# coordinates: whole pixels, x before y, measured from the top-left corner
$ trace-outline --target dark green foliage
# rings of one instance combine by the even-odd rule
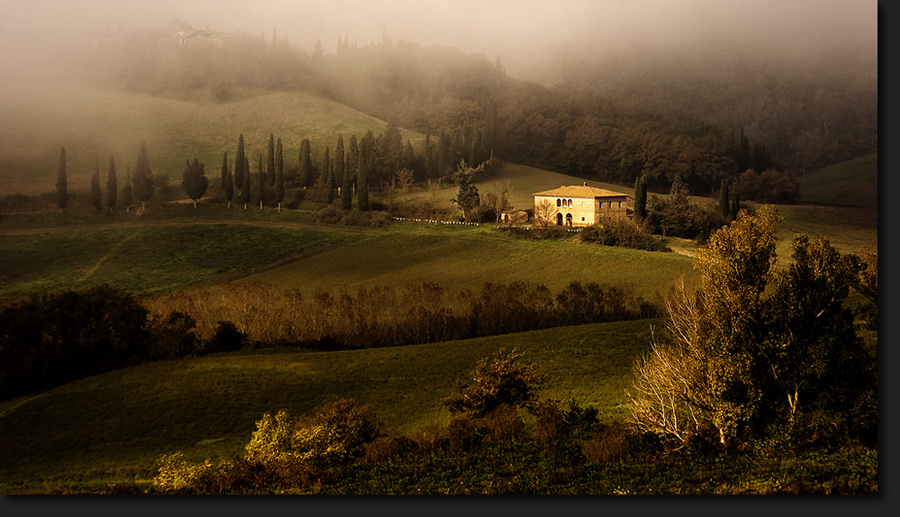
[[[375,158],[375,140],[371,131],[368,131],[366,135],[360,140],[357,165],[357,199],[359,209],[365,211],[369,209],[369,199],[368,192],[370,176],[372,175]]]
[[[341,204],[343,210],[350,210],[352,206],[352,196],[353,182],[356,177],[357,164],[358,158],[358,146],[356,140],[355,135],[351,135],[349,146],[349,155],[347,158],[343,175],[341,191]],[[339,135],[338,145],[342,147],[342,140]]]
[[[150,200],[155,190],[153,174],[149,164],[146,146],[146,141],[141,141],[140,150],[132,177],[133,195],[143,204]]]
[[[241,202],[244,206],[245,210],[250,200],[251,189],[250,170],[249,159],[245,156],[243,160],[243,164],[241,168],[242,172],[242,179],[240,183],[241,193]]]
[[[118,189],[114,157],[110,157],[107,181],[107,205],[110,210],[116,205],[117,199],[117,193]]]
[[[57,173],[57,181],[56,185],[57,189],[57,205],[60,210],[65,210],[68,202],[67,180],[66,157],[65,147],[61,147]]]
[[[670,251],[666,245],[665,241],[643,232],[636,226],[625,221],[621,221],[616,224],[603,226],[597,225],[584,228],[579,232],[582,242],[594,243],[609,246],[618,246],[651,251]]]
[[[245,160],[244,142],[243,135],[240,134],[236,153],[235,157],[234,182],[235,187],[239,189],[243,189],[243,184],[245,176],[244,174]]]
[[[105,284],[79,292],[68,291],[52,295],[35,294],[5,308],[0,314],[0,396],[6,398],[49,388],[80,378],[127,366],[138,361],[149,335],[146,328],[147,311],[130,295]]]
[[[493,357],[480,360],[471,374],[472,386],[462,382],[457,382],[456,389],[457,393],[442,399],[441,403],[452,413],[468,413],[475,417],[483,417],[505,404],[525,408],[532,408],[538,399],[537,392],[544,381],[544,377],[536,364],[523,364],[518,361],[522,353],[500,349]]]
[[[729,191],[729,181],[723,179],[721,183],[718,195],[718,209],[723,218],[727,218],[731,215],[731,211]]]
[[[228,165],[227,152],[223,153],[223,161],[221,171],[221,183],[225,196],[226,202],[230,208],[234,193],[234,182]]]
[[[102,194],[100,184],[100,177],[99,162],[95,160],[95,170],[91,177],[91,203],[95,210],[99,212],[102,208]]]
[[[335,178],[330,157],[330,150],[326,145],[325,154],[323,160],[323,170],[326,176],[325,187],[325,202],[330,205],[334,201]]]
[[[461,160],[458,166],[457,171],[454,175],[454,181],[457,186],[457,193],[455,197],[451,199],[451,202],[457,205],[458,209],[463,213],[464,217],[467,222],[472,220],[476,209],[480,206],[480,196],[477,188],[474,184],[474,170],[466,165],[465,160]]]
[[[133,192],[132,187],[131,174],[130,170],[126,172],[126,179],[125,184],[123,187],[123,202],[126,208],[126,211],[128,211],[133,202]]]
[[[641,224],[646,216],[647,206],[647,187],[645,175],[640,175],[635,181],[634,208],[634,219],[636,223]]]
[[[151,318],[148,323],[148,328],[150,336],[143,354],[144,359],[153,361],[182,359],[194,355],[198,350],[200,342],[195,333],[196,323],[189,315],[177,311],[173,311],[163,318]]]
[[[246,334],[240,332],[233,323],[226,321],[220,321],[214,335],[203,344],[202,353],[226,352],[235,351],[242,349],[247,340]]]
[[[315,180],[313,173],[313,169],[311,157],[310,139],[304,138],[301,142],[299,154],[299,173],[298,182],[301,187],[306,188],[312,186]]]
[[[201,198],[205,193],[208,187],[208,180],[205,175],[205,165],[196,158],[192,162],[187,160],[185,169],[183,171],[181,184],[188,196],[192,199],[195,209],[197,200]],[[227,172],[227,163],[223,163],[223,167]]]
[[[650,231],[666,236],[693,239],[703,242],[717,229],[725,224],[725,219],[717,212],[689,202],[687,191],[683,183],[677,179],[673,184],[671,194],[667,197],[655,197],[650,200],[646,222]]]
[[[735,180],[734,190],[744,199],[752,200],[761,203],[793,204],[800,200],[799,186],[796,180],[789,175],[776,169],[768,168],[759,173],[749,168]]]
[[[270,135],[267,146],[267,159],[266,178],[270,186],[274,186],[275,181],[276,169],[275,142],[273,133]]]
[[[277,140],[275,159],[275,174],[274,176],[275,198],[279,210],[283,201],[285,192],[284,187],[284,173],[283,150],[283,146],[281,136]]]

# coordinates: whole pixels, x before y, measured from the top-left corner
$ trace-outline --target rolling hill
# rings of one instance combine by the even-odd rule
[[[799,178],[802,199],[807,203],[842,206],[849,206],[878,209],[878,154],[869,155],[839,163],[807,173]]]
[[[257,153],[265,153],[269,134],[282,138],[286,165],[297,161],[301,139],[310,138],[314,158],[324,152],[325,145],[334,147],[338,134],[363,136],[370,129],[376,134],[384,131],[386,123],[341,104],[299,91],[259,93],[226,103],[194,102],[146,95],[100,91],[92,89],[40,89],[23,92],[0,87],[0,176],[0,192],[34,195],[54,190],[60,147],[66,147],[69,190],[88,190],[95,159],[99,160],[101,177],[105,179],[110,156],[115,156],[118,175],[123,178],[127,167],[136,161],[141,140],[146,140],[150,164],[155,174],[167,174],[174,183],[178,183],[186,160],[197,158],[206,164],[207,177],[217,175],[225,151],[233,161],[239,134],[244,134],[246,154],[254,166]],[[422,135],[403,130],[402,138],[416,140]]]

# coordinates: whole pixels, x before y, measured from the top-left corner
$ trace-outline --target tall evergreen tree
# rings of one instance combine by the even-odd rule
[[[265,173],[263,167],[263,158],[261,153],[258,153],[258,170],[259,176],[258,180],[259,186],[259,208],[262,209],[264,204],[265,193],[264,193],[266,181],[265,177]]]
[[[466,164],[465,160],[461,159],[457,171],[454,175],[454,179],[458,187],[457,195],[450,202],[457,204],[459,210],[463,212],[464,218],[468,222],[473,214],[473,210],[480,206],[480,195],[477,188],[474,184],[474,170]]]
[[[431,178],[434,174],[433,167],[434,169],[433,160],[433,152],[430,135],[430,130],[426,128],[424,158],[425,178]]]
[[[373,150],[374,138],[371,131],[368,131],[365,137],[360,141],[359,146],[357,174],[357,196],[359,209],[364,211],[369,209],[368,188],[368,178],[371,171],[370,167],[372,162],[371,155]]]
[[[329,147],[326,145],[323,163],[323,172],[326,176],[325,187],[326,197],[326,201],[329,205],[334,201],[334,193],[335,183],[333,169],[330,157]]]
[[[643,174],[636,179],[635,184],[634,209],[634,220],[639,224],[643,221],[646,216],[647,202],[647,187],[646,176]]]
[[[196,158],[192,161],[187,161],[182,177],[182,186],[190,198],[193,201],[194,209],[197,205],[197,200],[201,198],[208,188],[208,180],[205,176],[205,165]]]
[[[277,140],[275,159],[275,175],[274,179],[275,183],[275,199],[279,212],[281,209],[281,204],[284,198],[284,178],[283,147],[282,140],[279,136]]]
[[[57,203],[58,207],[61,211],[65,210],[68,201],[67,182],[66,152],[64,147],[61,147],[57,175],[57,181],[56,185],[57,189]]]
[[[223,156],[223,160],[221,172],[221,183],[227,203],[227,207],[230,208],[234,192],[234,182],[231,175],[231,171],[229,170],[227,156],[227,150]]]
[[[271,133],[268,141],[267,154],[267,163],[266,178],[268,182],[269,186],[274,186],[275,180],[275,148],[274,135]]]
[[[301,141],[299,156],[299,184],[305,189],[313,184],[314,181],[312,167],[310,141],[306,138]]]
[[[142,209],[145,209],[145,204],[152,196],[155,190],[152,171],[149,165],[146,146],[146,142],[142,141],[137,161],[132,179],[134,194],[142,204]]]
[[[342,135],[339,134],[333,161],[334,180],[336,188],[338,187],[342,197],[343,195],[343,190],[345,171],[345,155]]]
[[[117,200],[117,192],[118,190],[114,156],[110,157],[107,181],[107,205],[110,210],[112,210],[116,204]]]
[[[242,168],[241,195],[241,201],[243,205],[246,211],[250,198],[251,184],[249,159],[245,156],[244,157]]]
[[[130,212],[130,207],[133,202],[133,193],[131,171],[129,165],[126,171],[126,178],[122,193],[123,193],[123,203],[126,208],[126,212]]]
[[[243,191],[243,180],[245,176],[243,168],[245,163],[245,155],[243,134],[239,134],[239,138],[237,152],[235,158],[234,183],[235,187]]]
[[[728,179],[723,179],[721,182],[719,191],[718,200],[718,207],[720,212],[722,216],[727,218],[731,212],[729,200],[728,183]]]
[[[100,173],[98,160],[95,157],[95,170],[91,177],[91,202],[97,212],[101,211],[102,207],[102,194],[100,184]]]

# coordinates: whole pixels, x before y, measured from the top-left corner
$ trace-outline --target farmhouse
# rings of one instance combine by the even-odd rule
[[[534,194],[534,204],[535,220],[539,223],[542,219],[548,224],[555,224],[559,226],[591,226],[598,223],[605,223],[633,217],[633,197],[628,194],[587,186],[585,182],[584,186],[562,186],[556,189],[540,192]]]

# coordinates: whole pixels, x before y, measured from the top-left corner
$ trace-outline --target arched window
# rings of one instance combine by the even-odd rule
[[[572,201],[572,199],[569,199],[568,202],[567,206],[571,208],[573,206]]]
[[[561,206],[561,200],[558,198],[556,201],[556,206],[559,207]]]
[[[566,215],[566,225],[568,226],[572,226],[572,222],[573,220],[572,215],[573,214],[569,213],[567,214]]]
[[[563,222],[563,217],[562,213],[557,213],[557,226],[562,226]]]

